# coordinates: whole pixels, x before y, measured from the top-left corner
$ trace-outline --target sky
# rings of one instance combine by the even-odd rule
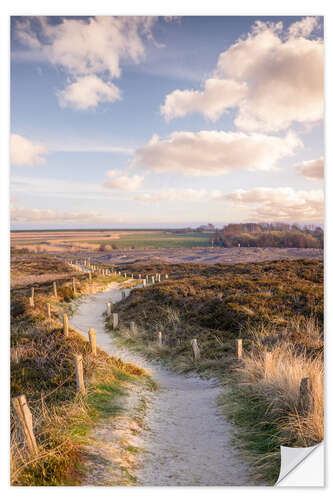
[[[195,226],[209,222],[219,226],[232,222],[275,222],[322,224],[323,220],[324,135],[323,130],[324,97],[323,84],[324,70],[323,17],[119,17],[11,17],[11,225],[13,229],[80,228],[149,228]]]

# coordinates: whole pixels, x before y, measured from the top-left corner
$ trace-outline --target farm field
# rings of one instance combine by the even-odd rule
[[[200,247],[207,247],[210,245],[209,240],[211,233],[199,233],[195,232],[191,233],[178,234],[159,230],[154,231],[150,230],[103,230],[89,231],[84,230],[80,231],[45,231],[11,232],[11,245],[20,248],[27,248],[31,251],[42,251],[49,250],[61,252],[65,250],[69,251],[88,250],[97,250],[102,244],[112,246],[115,248],[177,248]]]
[[[176,234],[161,232],[141,232],[135,233],[119,233],[117,239],[113,238],[117,241],[112,242],[119,248],[177,248],[200,247],[205,247],[209,246],[209,241],[210,233],[198,233]],[[107,243],[105,239],[91,241],[91,243],[99,245],[103,243]],[[89,242],[89,240],[81,241],[83,243]]]
[[[191,233],[177,234],[164,231],[149,231],[145,230],[127,231],[116,231],[98,230],[94,231],[79,230],[75,231],[39,231],[11,232],[11,247],[20,251],[25,251],[64,256],[81,256],[86,255],[98,260],[115,264],[123,264],[149,260],[170,263],[192,262],[197,263],[216,263],[259,262],[264,260],[285,259],[314,258],[323,259],[323,250],[316,248],[280,248],[234,247],[228,248],[216,247],[212,248],[209,241],[212,233]]]

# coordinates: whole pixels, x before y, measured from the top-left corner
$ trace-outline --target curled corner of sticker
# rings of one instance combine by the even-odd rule
[[[305,487],[324,487],[325,483],[324,475],[324,443],[322,442],[319,444],[311,447],[301,448],[296,448],[280,446],[281,460],[280,474],[275,486],[282,487],[286,486]]]

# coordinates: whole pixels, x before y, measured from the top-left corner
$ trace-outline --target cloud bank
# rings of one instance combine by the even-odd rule
[[[72,223],[74,224],[80,222],[88,223],[117,222],[122,222],[124,219],[104,215],[97,211],[81,212],[69,212],[71,211],[64,212],[47,209],[28,209],[24,207],[11,206],[11,223],[29,223],[33,222],[42,223],[46,222],[59,223]]]
[[[320,158],[303,162],[299,164],[295,165],[295,167],[299,172],[302,175],[309,180],[319,180],[323,179],[324,175],[324,158],[320,156]]]
[[[131,176],[125,175],[122,171],[118,170],[109,170],[106,175],[111,179],[104,182],[104,187],[108,189],[114,190],[131,191],[135,191],[141,188],[143,181],[144,177],[137,175]]]
[[[208,119],[215,121],[229,108],[236,106],[242,98],[246,96],[248,91],[246,83],[238,82],[231,80],[212,78],[205,81],[205,87],[203,91],[193,90],[176,90],[166,96],[165,103],[160,109],[161,113],[167,121],[179,117],[183,117],[189,113],[194,112],[200,112]]]
[[[59,103],[62,108],[71,107],[75,109],[81,109],[96,108],[100,102],[113,102],[120,99],[120,89],[110,82],[106,83],[96,75],[82,76],[66,87],[63,91],[59,91],[58,94]]]
[[[24,137],[17,134],[11,134],[10,143],[10,149],[11,165],[26,165],[30,166],[45,163],[45,157],[48,153],[47,148],[43,145],[35,143]]]
[[[133,165],[148,170],[158,172],[180,172],[186,175],[205,176],[221,175],[239,169],[254,170],[270,170],[275,168],[278,161],[283,158],[294,154],[295,149],[303,145],[296,135],[290,132],[283,137],[272,136],[263,134],[247,134],[239,132],[207,131],[193,132],[172,132],[168,138],[162,139],[155,134],[146,146],[137,150],[134,156]]]
[[[225,195],[215,198],[224,201],[230,201],[241,208],[244,208],[254,219],[264,221],[322,221],[324,209],[324,195],[322,190],[311,190],[307,191],[301,190],[296,190],[290,187],[273,188],[261,187],[249,190],[239,189]],[[250,207],[255,204],[254,208]]]

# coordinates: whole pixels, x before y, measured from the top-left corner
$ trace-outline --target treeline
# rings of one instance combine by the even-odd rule
[[[196,228],[188,227],[181,228],[177,229],[172,229],[167,232],[169,232],[175,234],[179,234],[198,233],[213,232],[215,231],[215,227],[213,224],[209,223],[207,224],[201,225]]]
[[[301,227],[297,224],[273,223],[241,223],[239,224],[229,224],[221,230],[216,230],[215,234],[210,238],[212,246],[229,247],[239,246],[244,247],[270,247],[317,248],[323,248],[324,234],[322,227],[308,226]]]

